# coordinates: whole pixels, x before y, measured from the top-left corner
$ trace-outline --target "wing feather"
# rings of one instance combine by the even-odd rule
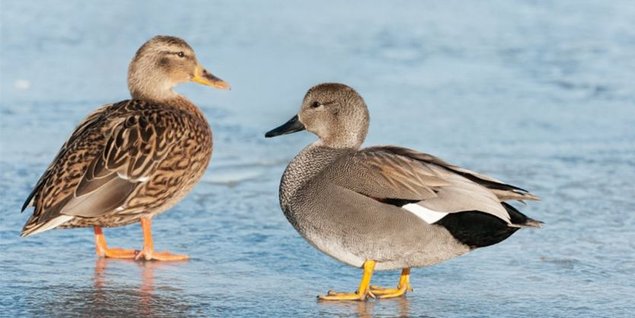
[[[92,113],[87,116],[78,126],[69,138],[64,144],[54,159],[42,175],[25,201],[21,209],[22,213],[27,207],[33,206],[35,197],[50,177],[52,171],[59,163],[61,159],[66,153],[69,148],[69,146],[77,142],[88,130],[93,129],[95,125],[102,121],[105,116],[110,113],[115,106],[112,104],[107,104],[100,107]]]
[[[23,235],[28,235],[60,215],[88,217],[98,217],[119,208],[124,207],[137,188],[151,178],[160,163],[181,135],[174,132],[179,128],[174,120],[166,120],[166,117],[179,117],[174,114],[166,113],[159,107],[148,105],[140,108],[137,104],[141,101],[125,101],[112,105],[106,105],[86,118],[77,128],[40,179],[25,203],[24,208],[30,205],[35,205],[35,211],[23,229]]]
[[[380,146],[367,148],[337,161],[328,178],[338,185],[383,202],[416,204],[430,210],[446,213],[454,213],[466,211],[480,211],[492,214],[510,223],[510,217],[501,202],[508,199],[527,200],[537,199],[537,197],[520,188],[503,183],[495,179],[450,164],[436,157],[409,149],[391,146]]]

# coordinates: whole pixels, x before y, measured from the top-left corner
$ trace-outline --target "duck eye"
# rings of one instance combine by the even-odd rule
[[[322,105],[321,104],[321,103],[317,101],[315,101],[311,104],[311,108],[317,108]]]
[[[185,56],[184,52],[181,51],[177,53],[177,56],[182,58],[183,57]]]

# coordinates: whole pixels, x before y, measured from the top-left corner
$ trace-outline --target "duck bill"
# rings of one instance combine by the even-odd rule
[[[192,82],[193,82],[212,87],[220,89],[231,89],[230,84],[217,77],[209,72],[205,68],[198,66],[195,70],[194,77],[193,75]]]
[[[297,115],[296,115],[284,124],[266,133],[264,137],[269,138],[292,133],[305,130],[305,126],[300,121]]]

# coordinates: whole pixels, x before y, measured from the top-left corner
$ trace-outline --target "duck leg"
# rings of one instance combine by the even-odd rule
[[[143,259],[147,261],[153,260],[162,261],[181,261],[189,259],[187,255],[175,254],[168,252],[158,252],[154,251],[153,241],[151,229],[151,217],[142,217],[140,221],[143,232],[144,241],[144,245],[142,250],[135,256],[135,260],[141,260]]]
[[[377,296],[377,298],[392,298],[399,297],[405,295],[407,291],[411,291],[413,290],[409,282],[410,268],[403,268],[397,287],[398,288],[384,288],[376,286],[370,286],[370,292]]]
[[[375,261],[371,260],[366,260],[363,265],[363,274],[358,288],[356,292],[352,293],[341,293],[330,291],[326,295],[322,295],[318,296],[319,300],[353,300],[360,301],[365,300],[367,296],[375,297],[373,293],[372,294],[369,287],[371,280],[375,265]]]
[[[94,232],[96,248],[96,254],[100,257],[112,258],[127,259],[132,259],[136,256],[138,251],[131,249],[112,248],[108,248],[106,240],[101,227],[97,226],[94,226]]]

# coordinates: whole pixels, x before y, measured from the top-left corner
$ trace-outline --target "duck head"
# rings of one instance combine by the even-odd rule
[[[369,115],[367,107],[362,97],[353,89],[347,85],[336,83],[324,83],[312,87],[306,94],[302,103],[299,113],[284,124],[266,133],[267,138],[305,130],[313,133],[319,137],[318,145],[334,148],[349,148],[358,149],[366,138],[369,122]]]
[[[208,71],[198,62],[194,50],[182,39],[171,36],[155,36],[140,47],[129,65],[128,76],[128,87],[133,98],[160,101],[173,98],[178,95],[172,90],[175,85],[185,82],[193,82],[221,89],[229,89],[230,85]]]

